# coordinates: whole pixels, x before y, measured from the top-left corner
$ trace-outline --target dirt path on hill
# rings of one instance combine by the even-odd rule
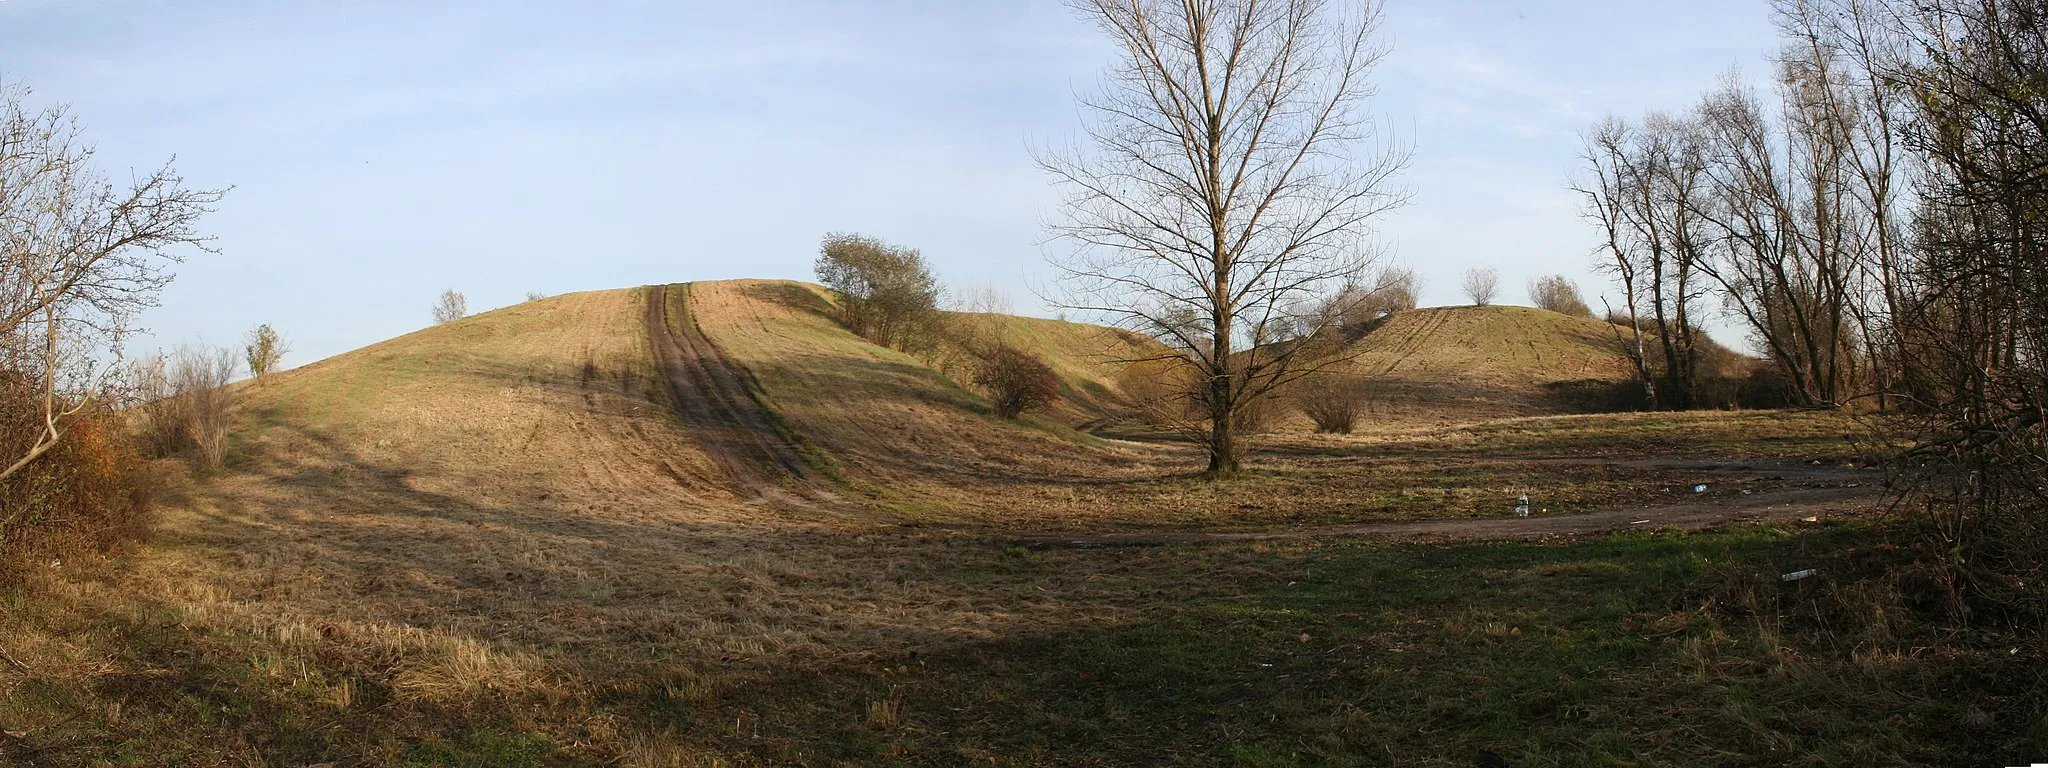
[[[689,311],[688,284],[651,286],[648,290],[647,331],[658,371],[663,376],[673,407],[688,434],[719,462],[737,485],[750,489],[772,486],[784,479],[808,480],[806,463],[780,434],[750,394],[748,384],[701,331]]]
[[[1266,531],[1157,530],[1122,533],[1029,533],[1007,537],[1020,545],[1044,547],[1099,547],[1336,537],[1359,537],[1403,541],[1458,540],[1513,540],[1605,533],[1638,528],[1700,529],[1730,522],[1778,522],[1866,513],[1880,505],[1884,491],[1882,473],[1870,470],[1758,461],[1656,458],[1629,460],[1562,458],[1532,460],[1536,463],[1606,465],[1615,467],[1691,471],[1709,486],[1750,481],[1784,482],[1785,486],[1733,495],[1680,500],[1670,504],[1563,515],[1389,522]]]

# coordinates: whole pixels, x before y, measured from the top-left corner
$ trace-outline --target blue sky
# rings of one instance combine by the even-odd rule
[[[529,290],[547,293],[726,277],[808,277],[818,238],[828,231],[858,231],[922,249],[951,285],[998,284],[1024,312],[1045,313],[1031,286],[1048,283],[1042,224],[1053,212],[1054,191],[1030,161],[1029,148],[1076,135],[1075,90],[1088,88],[1112,51],[1056,0],[844,2],[269,2],[214,0],[0,0],[0,77],[72,106],[116,178],[172,157],[192,185],[235,187],[206,225],[221,253],[194,256],[144,324],[155,333],[140,348],[198,339],[229,344],[257,322],[272,322],[292,339],[296,365],[424,327],[441,288],[463,290],[473,311],[515,303]],[[1394,51],[1380,72],[1376,111],[1416,152],[1403,182],[1414,202],[1382,223],[1394,260],[1415,266],[1426,278],[1424,304],[1456,303],[1458,275],[1474,265],[1499,268],[1510,304],[1531,276],[1563,271],[1594,293],[1605,287],[1589,270],[1595,237],[1564,185],[1575,168],[1579,132],[1605,114],[1683,108],[1730,66],[1756,76],[1775,44],[1764,0],[1662,4],[1615,0],[1539,3],[1389,0],[1384,32]]]

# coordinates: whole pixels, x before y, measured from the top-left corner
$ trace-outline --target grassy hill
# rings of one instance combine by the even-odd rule
[[[1377,421],[1471,421],[1504,417],[1557,414],[1594,410],[1603,394],[1631,378],[1631,369],[1613,325],[1598,320],[1521,306],[1423,308],[1395,313],[1357,341],[1349,369],[1371,382],[1373,416]]]

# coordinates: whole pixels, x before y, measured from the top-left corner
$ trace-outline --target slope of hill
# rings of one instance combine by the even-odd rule
[[[714,461],[686,435],[675,430],[644,327],[645,288],[563,295],[520,304],[422,330],[241,386],[236,470],[308,480],[324,474],[342,485],[358,475],[387,478],[417,492],[455,495],[485,505],[518,505],[545,499],[554,508],[615,506],[627,501],[645,507],[730,499]]]
[[[977,506],[976,495],[959,487],[965,481],[1088,474],[1079,464],[1098,465],[1113,448],[1071,430],[1070,426],[1122,407],[1114,382],[1115,360],[1129,343],[1107,329],[1049,320],[1005,318],[1005,338],[1045,358],[1060,376],[1069,400],[1049,413],[1017,425],[990,415],[984,400],[920,358],[868,343],[829,318],[831,302],[822,288],[798,282],[742,280],[691,284],[690,290],[696,323],[722,354],[756,381],[761,399],[802,442],[806,454],[828,474],[856,482],[862,489],[892,498],[914,486],[930,505]]]
[[[1631,379],[1631,368],[1611,323],[1521,306],[1425,308],[1395,313],[1357,341],[1350,369],[1370,381],[1375,419],[1391,421],[1468,421],[1502,417],[1566,413],[1593,409],[1603,394]]]

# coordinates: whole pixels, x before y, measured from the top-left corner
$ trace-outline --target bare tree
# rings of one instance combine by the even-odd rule
[[[251,377],[260,380],[278,368],[285,354],[289,353],[289,348],[283,336],[270,325],[266,323],[257,326],[245,336],[244,355]]]
[[[198,222],[222,196],[222,190],[190,190],[168,164],[118,187],[96,168],[79,122],[62,106],[34,109],[26,86],[0,83],[0,367],[39,383],[42,415],[40,433],[21,456],[1,457],[0,479],[11,476],[60,443],[72,419],[94,404],[115,368],[121,340],[137,312],[152,306],[171,277],[164,267],[181,259],[187,249],[205,250],[208,239],[198,233]]]
[[[1644,279],[1635,256],[1632,218],[1626,211],[1630,194],[1630,175],[1627,170],[1632,127],[1612,115],[1583,137],[1584,149],[1581,157],[1593,176],[1572,186],[1585,198],[1581,216],[1598,223],[1604,236],[1602,269],[1612,274],[1622,289],[1629,335],[1622,346],[1644,391],[1645,403],[1653,410],[1660,407],[1655,378],[1650,366],[1639,304]],[[1610,304],[1607,315],[1612,319],[1616,315]]]
[[[465,296],[452,288],[447,288],[441,293],[432,311],[435,324],[443,324],[464,318],[468,313]]]
[[[1651,112],[1638,128],[1611,117],[1587,137],[1586,158],[1594,174],[1595,186],[1579,189],[1588,199],[1587,215],[1603,224],[1616,275],[1622,282],[1629,306],[1633,353],[1653,406],[1675,409],[1691,408],[1698,383],[1699,335],[1693,319],[1707,291],[1707,281],[1698,276],[1710,240],[1706,217],[1699,215],[1707,189],[1705,149],[1695,122]],[[1645,347],[1645,330],[1658,342],[1655,365]]]
[[[1161,358],[1185,369],[1199,386],[1188,397],[1206,414],[1207,430],[1196,436],[1207,448],[1209,475],[1227,476],[1240,470],[1237,417],[1273,391],[1327,363],[1327,342],[1346,313],[1324,311],[1326,298],[1358,282],[1370,260],[1371,223],[1406,200],[1390,183],[1409,157],[1400,148],[1379,146],[1375,125],[1362,109],[1374,90],[1368,76],[1385,55],[1374,35],[1382,13],[1378,2],[1220,0],[1169,4],[1152,0],[1075,0],[1074,8],[1116,42],[1119,54],[1098,94],[1084,97],[1089,147],[1039,153],[1039,162],[1064,191],[1063,217],[1050,229],[1076,248],[1054,262],[1062,274],[1060,303],[1162,341],[1170,351]]]
[[[1471,269],[1464,273],[1463,281],[1461,286],[1464,293],[1472,302],[1474,306],[1489,306],[1498,295],[1499,278],[1497,270],[1489,267]]]

